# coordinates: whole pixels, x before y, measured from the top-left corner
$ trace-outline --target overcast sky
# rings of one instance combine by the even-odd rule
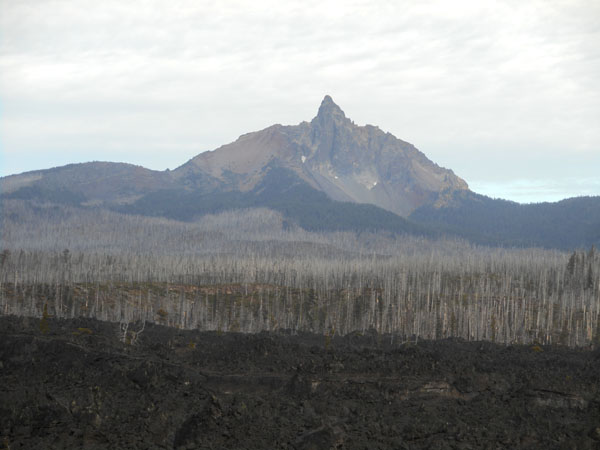
[[[477,192],[522,202],[555,200],[576,195],[600,195],[600,1],[446,1],[270,1],[4,0],[0,2],[0,175],[94,160],[123,161],[161,170],[179,166],[197,154],[235,140],[239,135],[277,123],[294,124],[313,118],[326,93],[358,124],[373,124],[416,146],[435,162],[456,172]]]

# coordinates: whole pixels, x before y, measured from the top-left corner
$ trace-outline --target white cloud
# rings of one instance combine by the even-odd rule
[[[581,1],[378,1],[374,2],[178,1],[23,0],[0,3],[0,94],[2,109],[1,137],[3,162],[0,174],[45,167],[52,159],[31,158],[36,154],[51,155],[57,163],[112,158],[160,169],[177,166],[199,152],[233,141],[238,135],[276,123],[293,124],[313,118],[322,97],[328,92],[356,123],[372,123],[416,145],[434,161],[452,169],[472,183],[481,180],[541,179],[544,172],[556,175],[576,153],[580,168],[570,167],[570,177],[578,170],[587,177],[600,152],[600,86],[600,4]],[[531,173],[515,162],[523,159],[537,161]]]

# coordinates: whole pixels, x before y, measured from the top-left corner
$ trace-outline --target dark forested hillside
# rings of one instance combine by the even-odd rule
[[[206,214],[253,207],[265,207],[281,212],[287,220],[307,230],[314,231],[334,231],[338,230],[369,231],[383,230],[399,233],[406,233],[434,236],[428,228],[413,223],[395,214],[374,205],[335,201],[327,197],[324,193],[313,188],[291,171],[284,168],[272,166],[261,183],[248,192],[234,191],[215,191],[208,193],[183,189],[169,189],[149,193],[130,205],[118,206],[114,209],[120,212],[152,216],[160,216],[172,219],[188,221]]]
[[[568,199],[554,203],[522,204],[498,199],[494,199],[471,192],[454,193],[452,197],[443,207],[427,206],[421,207],[410,215],[411,220],[432,227],[440,227],[452,233],[478,243],[490,245],[521,246],[536,246],[567,249],[600,244],[600,197],[581,197]]]

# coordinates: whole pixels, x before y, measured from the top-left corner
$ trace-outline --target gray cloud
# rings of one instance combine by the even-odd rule
[[[437,163],[449,167],[476,187],[523,199],[512,189],[499,187],[527,180],[593,178],[592,168],[600,162],[600,88],[596,80],[600,79],[600,4],[581,1],[479,2],[461,1],[352,2],[200,1],[70,1],[22,0],[0,3],[0,77],[2,158],[1,175],[77,161],[116,159],[159,169],[177,166],[198,153],[237,139],[240,134],[276,123],[293,124],[313,118],[321,98],[328,92],[357,124],[372,123],[416,145]],[[558,185],[557,197],[576,194],[567,182]]]

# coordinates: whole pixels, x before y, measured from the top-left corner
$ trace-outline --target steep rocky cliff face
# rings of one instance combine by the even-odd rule
[[[213,180],[224,189],[245,191],[254,188],[264,177],[267,171],[275,165],[290,169],[314,188],[325,193],[334,200],[373,204],[400,215],[405,216],[422,205],[434,202],[441,192],[468,190],[467,183],[449,170],[439,167],[413,146],[373,126],[359,126],[353,123],[333,101],[330,96],[326,96],[321,103],[317,116],[311,121],[294,126],[275,125],[263,130],[241,136],[238,140],[211,152],[202,153],[175,171],[173,176],[189,180]]]

